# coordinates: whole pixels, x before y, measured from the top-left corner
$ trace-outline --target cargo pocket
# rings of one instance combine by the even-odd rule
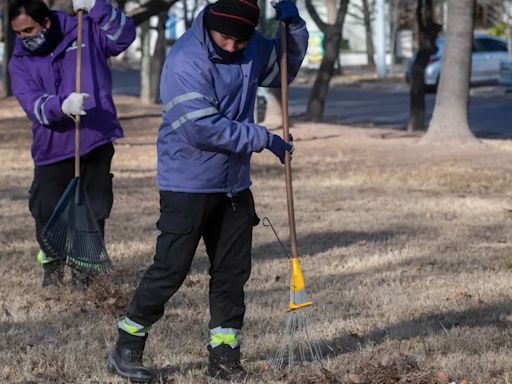
[[[249,199],[249,203],[248,207],[249,213],[249,219],[252,226],[256,226],[259,224],[260,220],[256,213],[254,199],[251,191],[249,189],[249,195],[248,193]]]
[[[172,249],[176,242],[179,238],[192,232],[193,226],[192,218],[188,216],[189,215],[163,211],[156,225],[161,232],[157,240],[155,261],[166,264],[172,253]],[[175,251],[179,253],[180,249]]]
[[[33,181],[30,188],[28,192],[29,194],[29,209],[33,218],[38,219],[39,219],[40,213],[40,203],[38,197],[39,184],[37,181]]]

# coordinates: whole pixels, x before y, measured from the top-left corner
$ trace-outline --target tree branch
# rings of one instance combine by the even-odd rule
[[[167,11],[171,6],[175,4],[179,0],[149,0],[148,2],[128,13],[136,27],[140,25],[146,21],[151,17],[159,14],[162,12]]]
[[[306,7],[311,17],[320,30],[325,34],[328,26],[320,17],[317,12],[312,2],[312,0],[306,0]]]

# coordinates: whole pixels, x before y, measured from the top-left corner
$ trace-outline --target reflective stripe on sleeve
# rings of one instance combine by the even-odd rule
[[[115,41],[119,38],[123,31],[126,23],[126,15],[123,13],[121,13],[121,20],[120,25],[116,33],[112,34],[108,34],[106,35],[109,40]]]
[[[165,112],[167,112],[177,105],[184,102],[191,100],[198,99],[202,98],[209,102],[210,104],[215,105],[217,104],[215,100],[212,98],[201,94],[197,92],[191,92],[175,97],[168,102],[164,105],[163,110]]]
[[[103,31],[107,31],[111,26],[117,15],[116,10],[115,8],[112,8],[112,10],[110,18],[104,25],[100,27]]]
[[[262,82],[261,86],[266,86],[270,85],[276,76],[279,70],[279,66],[277,60],[277,55],[275,47],[274,47],[271,53],[268,63],[267,67],[267,71],[271,69],[272,68],[271,72],[265,78]]]
[[[43,107],[45,102],[52,96],[48,95],[49,94],[44,94],[35,101],[34,105],[34,109],[33,111],[35,116],[39,122],[39,123],[44,125],[48,125],[49,123],[44,113]]]
[[[176,120],[172,123],[172,129],[176,129],[187,122],[188,121],[192,120],[211,115],[217,114],[218,112],[217,108],[211,107],[207,107],[209,108],[206,108],[187,113]]]

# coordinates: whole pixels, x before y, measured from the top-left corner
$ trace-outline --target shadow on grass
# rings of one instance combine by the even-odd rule
[[[400,231],[383,230],[374,232],[352,231],[328,231],[306,234],[297,239],[298,245],[301,255],[316,256],[335,248],[346,247],[359,243],[364,244],[370,243],[385,242],[397,236],[403,235],[405,232]],[[285,244],[286,255],[277,240],[257,246],[253,248],[253,260],[257,261],[277,259],[289,257],[289,250]],[[287,239],[281,238],[282,243]]]
[[[359,335],[346,333],[332,339],[320,341],[324,358],[335,357],[342,354],[352,352],[361,348],[368,344],[379,344],[387,340],[397,340],[401,341],[444,333],[448,337],[449,330],[461,327],[477,328],[492,327],[504,330],[510,329],[511,321],[503,320],[503,316],[508,316],[512,314],[512,301],[502,301],[458,311],[450,311],[431,314],[404,321],[384,327],[375,329],[369,333],[363,335]],[[461,346],[453,345],[453,351],[459,350]],[[478,347],[480,353],[484,352]]]

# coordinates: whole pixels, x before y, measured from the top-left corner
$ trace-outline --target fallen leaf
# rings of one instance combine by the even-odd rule
[[[6,317],[12,317],[11,313],[10,312],[6,306],[4,305],[3,307],[4,313]]]
[[[386,367],[390,366],[393,362],[393,358],[389,354],[385,353],[380,357],[380,361],[379,362],[381,366]]]
[[[469,384],[469,382],[465,379],[464,379],[460,381],[459,384]]]
[[[113,297],[110,298],[106,301],[108,305],[114,305],[116,303],[117,299]]]
[[[449,379],[447,375],[443,372],[439,372],[437,373],[436,374],[436,380],[437,380],[439,384],[449,384]]]
[[[399,348],[399,352],[402,354],[407,354],[408,350],[409,352],[409,347],[407,343],[403,342],[401,342]]]
[[[354,384],[364,384],[368,383],[366,376],[357,374],[352,374],[352,373],[348,375],[350,381]]]
[[[263,371],[268,371],[270,368],[269,364],[265,362],[260,365],[260,369]]]

